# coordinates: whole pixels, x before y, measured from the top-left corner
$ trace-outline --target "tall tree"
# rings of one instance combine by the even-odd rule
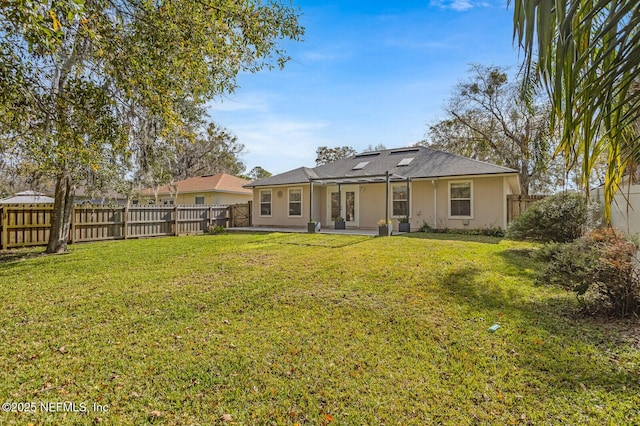
[[[525,52],[524,68],[534,81],[542,82],[548,93],[553,106],[554,119],[561,123],[563,129],[560,149],[567,158],[567,169],[580,165],[584,180],[588,180],[598,158],[604,153],[607,157],[607,172],[605,178],[605,215],[610,216],[610,206],[621,179],[628,167],[636,163],[640,155],[640,134],[637,123],[640,118],[640,91],[637,86],[640,72],[640,39],[637,32],[640,27],[640,10],[636,0],[621,0],[583,1],[559,0],[548,2],[525,0],[512,0],[514,7],[514,38]]]
[[[427,134],[427,138],[422,144],[456,154],[494,163],[518,170],[522,194],[544,191],[548,184],[545,174],[547,170],[547,162],[550,156],[551,136],[549,130],[549,107],[543,103],[530,102],[520,97],[520,86],[518,82],[510,82],[505,69],[475,64],[471,66],[469,78],[458,84],[446,107],[446,118],[431,126]]]
[[[157,156],[151,155],[165,141],[173,141],[192,133],[183,119],[184,104],[200,105],[217,95],[234,90],[238,72],[252,72],[283,65],[289,59],[279,45],[281,39],[298,39],[302,33],[296,10],[275,0],[265,4],[261,1],[207,0],[178,0],[169,2],[137,0],[47,0],[38,2],[0,1],[0,20],[3,24],[0,41],[0,149],[37,164],[39,170],[53,177],[56,183],[55,200],[50,238],[46,252],[65,251],[76,183],[85,179],[108,179],[121,174],[136,160],[148,168]]]
[[[181,180],[191,177],[210,174],[224,173],[234,175],[240,174],[245,168],[244,164],[239,157],[244,150],[244,145],[238,142],[237,137],[224,128],[220,127],[214,123],[209,123],[203,131],[196,135],[195,140],[183,139],[180,144],[175,146],[167,167],[174,180]]]
[[[355,149],[349,146],[344,146],[340,147],[330,148],[326,146],[322,146],[317,148],[316,153],[317,156],[316,161],[317,166],[325,164],[354,155],[357,153]]]
[[[271,173],[260,166],[255,166],[257,167],[252,168],[246,176],[242,176],[248,179],[253,181],[261,179],[272,176],[272,173]]]
[[[378,151],[385,150],[387,149],[385,145],[381,143],[380,143],[376,145],[369,144],[365,150],[366,151]]]

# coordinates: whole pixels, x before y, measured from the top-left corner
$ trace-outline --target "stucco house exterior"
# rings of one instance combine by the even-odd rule
[[[226,174],[217,174],[190,178],[168,185],[164,185],[153,189],[149,188],[142,191],[142,202],[152,204],[172,204],[191,205],[196,204],[219,205],[229,205],[246,203],[252,199],[252,191],[242,186],[249,184],[251,181]]]
[[[253,226],[305,228],[310,221],[320,222],[322,227],[333,227],[337,217],[342,217],[350,229],[377,229],[379,220],[392,219],[394,231],[400,218],[408,217],[411,230],[416,231],[426,223],[433,228],[478,229],[499,227],[504,229],[507,225],[507,194],[519,194],[519,177],[515,170],[423,147],[411,147],[367,152],[313,168],[302,167],[244,185],[253,190],[252,216]]]

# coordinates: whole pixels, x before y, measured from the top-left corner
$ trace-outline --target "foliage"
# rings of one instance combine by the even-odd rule
[[[335,218],[335,222],[343,222],[346,220],[341,216],[339,216]]]
[[[568,242],[576,239],[583,235],[589,222],[589,212],[585,199],[580,194],[562,192],[535,202],[523,213],[514,219],[508,227],[506,234],[508,238],[520,240],[529,240],[541,242]]]
[[[209,234],[218,235],[216,234],[221,234],[227,232],[226,228],[222,227],[224,226],[217,225],[213,225],[209,227],[208,232]]]
[[[272,176],[272,173],[259,166],[256,166],[250,170],[248,174],[244,176],[246,179],[254,181]]]
[[[538,81],[545,85],[553,106],[554,119],[563,129],[560,151],[566,156],[568,170],[580,163],[583,180],[588,181],[596,162],[603,154],[607,156],[607,170],[605,178],[605,213],[609,219],[611,202],[627,167],[637,164],[640,153],[639,137],[640,107],[640,91],[637,77],[640,72],[640,39],[638,35],[640,12],[636,0],[606,0],[598,2],[559,0],[550,4],[525,0],[512,0],[514,7],[514,37],[525,52],[525,71],[534,78],[525,77],[525,82]]]
[[[427,139],[420,143],[433,148],[519,170],[521,190],[523,194],[548,191],[550,187],[562,186],[564,173],[547,178],[552,151],[552,136],[549,129],[549,105],[538,100],[532,101],[520,96],[520,81],[509,81],[506,69],[498,67],[475,64],[470,67],[468,78],[458,84],[446,107],[446,118],[431,126],[427,134]]]
[[[317,166],[323,165],[337,160],[346,158],[354,155],[358,152],[352,147],[346,146],[331,148],[325,146],[317,147],[316,154],[317,155],[316,162]]]
[[[380,151],[385,150],[387,149],[385,145],[381,143],[374,145],[373,144],[369,144],[365,149],[366,152]]]
[[[192,118],[208,99],[235,89],[237,73],[284,65],[288,58],[278,45],[282,39],[299,39],[302,32],[295,9],[277,2],[191,1],[158,2],[130,0],[105,1],[52,0],[40,2],[7,1],[0,4],[0,20],[4,24],[0,48],[0,149],[11,156],[30,162],[57,182],[49,252],[65,251],[75,187],[79,181],[105,180],[123,176],[132,169],[135,160],[144,168],[151,166],[166,143],[193,138]]]
[[[594,314],[624,316],[640,313],[640,263],[638,255],[638,245],[629,240],[616,235],[610,228],[593,231],[578,241],[567,244],[556,244],[543,248],[539,257],[547,264],[538,277],[539,282],[558,285],[577,294],[585,311]]]
[[[526,255],[535,245],[510,241],[482,243],[486,237],[467,237],[469,241],[439,240],[423,233],[389,238],[312,234],[232,234],[149,239],[73,245],[65,256],[38,256],[34,249],[0,254],[0,280],[3,284],[2,339],[0,349],[0,393],[10,401],[87,401],[88,413],[61,412],[1,413],[2,424],[110,425],[159,424],[183,425],[232,424],[326,424],[328,414],[335,420],[330,424],[468,424],[472,417],[478,424],[633,424],[638,417],[639,356],[635,341],[624,338],[623,332],[634,324],[610,324],[604,332],[601,323],[566,316],[563,311],[576,305],[575,298],[559,288],[533,285],[535,262]],[[106,413],[91,411],[93,402],[110,406]],[[496,322],[502,326],[495,334],[486,332]]]
[[[400,223],[407,223],[409,222],[409,218],[407,216],[403,216],[398,219],[399,224]]]
[[[193,142],[183,138],[180,144],[175,147],[173,156],[169,160],[168,167],[174,180],[181,180],[197,176],[224,173],[232,175],[239,175],[244,169],[244,164],[238,157],[244,152],[244,145],[237,141],[237,137],[214,123],[209,123],[204,131],[197,135]]]
[[[505,236],[505,232],[502,228],[498,227],[489,228],[469,229],[440,228],[433,228],[424,220],[419,232],[429,233],[446,234],[458,235],[483,236],[487,236],[501,238]]]

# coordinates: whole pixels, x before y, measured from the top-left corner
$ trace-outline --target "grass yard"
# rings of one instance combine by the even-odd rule
[[[536,246],[484,237],[415,234],[388,238],[303,234],[231,234],[223,235],[121,241],[71,246],[69,255],[37,256],[41,248],[0,255],[0,286],[2,293],[0,320],[0,402],[14,402],[11,412],[0,412],[0,424],[239,424],[361,425],[432,424],[640,424],[640,375],[638,341],[631,332],[637,323],[602,324],[576,316],[574,297],[557,289],[534,286],[535,264],[529,254]],[[487,331],[494,323],[502,326],[494,334]]]

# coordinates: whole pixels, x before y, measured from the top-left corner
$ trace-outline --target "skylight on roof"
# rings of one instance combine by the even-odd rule
[[[391,151],[389,155],[406,154],[411,153],[415,153],[419,152],[419,148],[412,147],[410,148],[400,149]]]
[[[355,158],[368,157],[375,156],[379,156],[380,154],[380,152],[372,151],[368,151],[370,152],[365,152],[358,154],[355,155]]]
[[[352,170],[360,170],[364,168],[368,163],[369,165],[369,161],[364,161],[366,162],[361,162],[354,166]]]
[[[406,166],[410,164],[414,159],[416,157],[405,157],[407,158],[403,158],[397,165],[398,166]]]

